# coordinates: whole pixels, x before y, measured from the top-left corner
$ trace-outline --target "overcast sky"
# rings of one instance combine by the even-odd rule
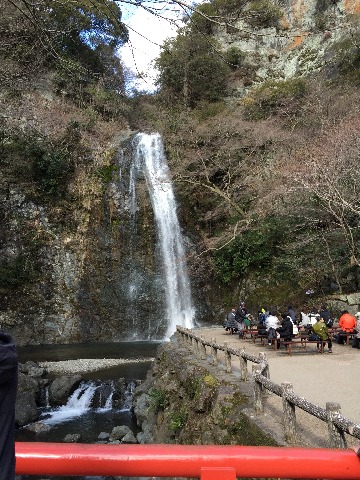
[[[166,19],[173,19],[179,28],[181,25],[181,20],[184,15],[184,11],[174,3],[172,10],[158,10],[159,14],[163,19],[151,14],[142,8],[131,6],[122,2],[122,7],[123,15],[122,19],[129,28],[130,41],[125,46],[120,49],[120,55],[125,65],[131,69],[136,76],[139,73],[144,73],[146,77],[144,80],[138,79],[131,85],[139,90],[154,91],[156,73],[153,68],[152,61],[160,54],[160,45],[168,38],[176,36],[177,26]],[[158,2],[159,9],[163,5],[168,5],[166,2],[162,3]],[[149,5],[155,5],[149,1]]]

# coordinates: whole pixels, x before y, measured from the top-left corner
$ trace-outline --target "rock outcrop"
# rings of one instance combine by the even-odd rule
[[[83,378],[79,375],[75,375],[73,376],[61,376],[56,378],[51,384],[49,390],[49,399],[53,405],[65,405],[70,395],[76,390],[80,383]]]
[[[275,445],[276,441],[266,434],[245,415],[244,410],[249,402],[249,398],[240,387],[240,382],[236,382],[234,377],[210,365],[206,367],[197,362],[186,349],[181,348],[176,343],[176,339],[172,338],[172,342],[160,347],[154,366],[149,372],[146,380],[135,390],[133,404],[136,417],[141,431],[137,436],[138,443],[219,444],[262,445]]]
[[[321,1],[307,0],[287,0],[277,2],[266,1],[262,2],[246,2],[237,18],[230,20],[229,24],[218,24],[212,28],[215,36],[224,50],[236,47],[243,53],[243,61],[232,83],[233,94],[243,95],[248,86],[254,83],[260,83],[266,80],[282,80],[317,72],[323,68],[331,55],[330,48],[357,26],[350,18],[360,12],[360,0]]]

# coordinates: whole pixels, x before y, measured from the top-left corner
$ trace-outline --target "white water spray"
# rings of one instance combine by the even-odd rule
[[[67,404],[58,408],[58,409],[53,411],[48,414],[48,418],[42,420],[43,423],[49,425],[54,425],[66,421],[83,414],[89,410],[91,403],[97,389],[97,387],[94,383],[90,382],[91,383],[82,383],[74,392],[69,398]]]
[[[112,383],[106,397],[102,401],[102,390],[101,392],[102,385],[96,385],[93,381],[83,382],[80,385],[69,398],[66,404],[50,412],[46,413],[46,417],[42,419],[42,423],[49,425],[56,425],[80,416],[87,413],[92,407],[93,400],[96,392],[99,392],[100,399],[99,403],[105,405],[97,408],[97,413],[107,412],[113,408],[113,404],[114,384]],[[132,388],[131,386],[127,388]]]
[[[136,146],[135,163],[137,170],[142,170],[145,176],[157,225],[165,276],[167,316],[168,328],[165,336],[167,340],[176,330],[176,325],[180,325],[186,328],[193,328],[194,308],[192,304],[190,284],[187,270],[185,250],[176,211],[176,204],[171,181],[161,138],[158,133],[148,134],[140,133],[135,136],[134,142]]]

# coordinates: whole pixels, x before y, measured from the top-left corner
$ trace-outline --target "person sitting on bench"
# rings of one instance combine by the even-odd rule
[[[280,335],[280,339],[282,339],[285,341],[291,341],[293,337],[293,323],[290,316],[286,313],[282,313],[282,322],[281,327],[277,328],[276,330]],[[280,347],[280,341],[278,340],[277,345],[278,350]]]
[[[354,316],[350,314],[346,309],[345,311],[343,311],[339,320],[339,324],[338,324],[340,329],[337,333],[335,338],[336,338],[338,344],[343,344],[346,339],[346,335],[341,335],[344,333],[353,333],[356,326],[356,320]]]
[[[352,343],[352,347],[355,348],[360,348],[360,312],[356,312],[355,316],[357,320],[356,331],[356,335],[354,335]]]
[[[271,345],[274,339],[275,340],[276,338],[276,330],[279,326],[279,320],[277,316],[275,311],[272,311],[265,321],[265,325],[267,333],[268,339],[268,344]]]
[[[328,345],[328,352],[332,354],[332,341],[329,335],[327,326],[326,325],[324,320],[321,316],[317,321],[312,327],[313,332],[323,341],[327,341]],[[319,342],[317,345],[318,351],[320,353],[322,353],[322,346]]]

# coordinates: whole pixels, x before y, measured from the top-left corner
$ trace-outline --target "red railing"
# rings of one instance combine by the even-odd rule
[[[203,445],[199,446],[173,445],[115,445],[18,442],[16,446],[16,474],[45,475],[87,475],[140,477],[145,476],[164,477],[192,477],[204,480],[234,480],[238,477],[247,478],[259,478],[360,479],[360,460],[353,450],[274,447],[226,446]]]

